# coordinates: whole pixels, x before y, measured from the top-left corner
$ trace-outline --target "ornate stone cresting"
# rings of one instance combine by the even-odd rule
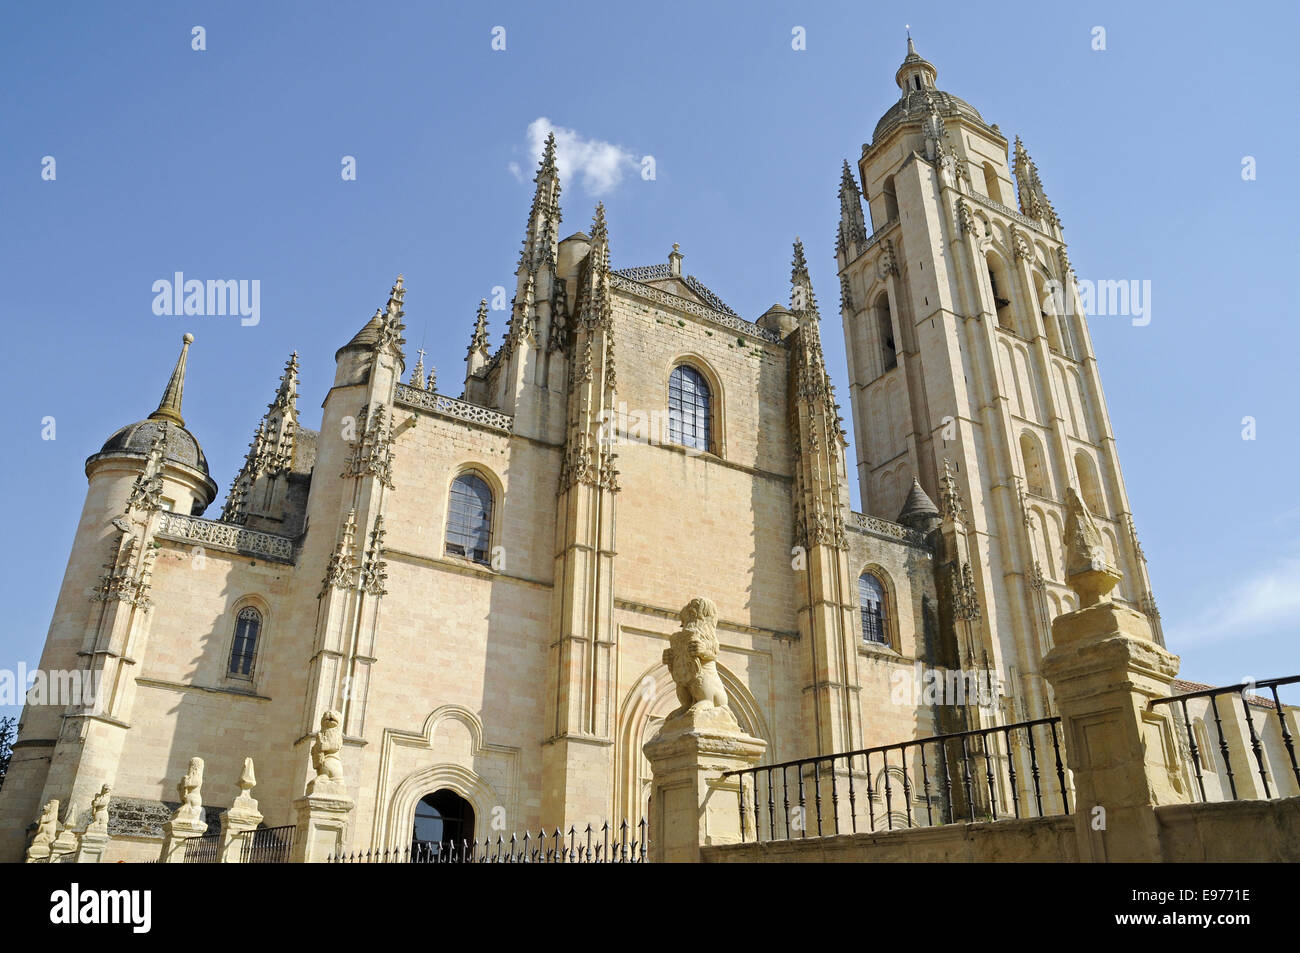
[[[466,422],[507,434],[513,431],[513,417],[486,407],[405,385],[400,384],[396,386],[395,404]]]
[[[1110,601],[1110,592],[1122,577],[1122,573],[1111,564],[1107,556],[1102,535],[1080,494],[1072,485],[1066,488],[1066,502],[1067,516],[1065,530],[1066,582],[1080,597],[1080,609]]]
[[[730,710],[728,697],[717,671],[719,645],[716,633],[717,611],[715,604],[707,598],[698,597],[691,600],[680,612],[681,628],[670,637],[670,646],[662,653],[662,661],[668,667],[676,686],[676,694],[681,706],[668,716],[668,721],[688,713],[698,713],[715,708],[720,712],[716,717],[723,723],[738,727]]]
[[[295,558],[295,544],[292,538],[248,530],[233,524],[173,513],[161,513],[157,536],[181,542],[192,543],[223,551],[261,557],[276,562],[292,564]]]
[[[342,757],[343,736],[339,711],[327,710],[321,715],[320,728],[315,734],[311,749],[312,764],[316,773],[307,786],[307,795],[318,797],[346,796]]]

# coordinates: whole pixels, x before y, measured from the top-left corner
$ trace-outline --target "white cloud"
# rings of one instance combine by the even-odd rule
[[[1166,635],[1172,644],[1213,642],[1233,638],[1242,638],[1290,629],[1300,610],[1300,557],[1290,557],[1222,592],[1213,604],[1201,606],[1192,623],[1174,627]]]
[[[539,117],[527,126],[527,151],[531,158],[527,174],[516,161],[509,164],[508,169],[519,181],[530,181],[543,151],[547,134],[553,132],[556,138],[556,159],[562,185],[570,186],[577,181],[588,194],[595,196],[607,194],[620,184],[624,175],[638,166],[638,159],[634,154],[620,146],[598,139],[584,137],[575,130],[554,125],[547,117]]]

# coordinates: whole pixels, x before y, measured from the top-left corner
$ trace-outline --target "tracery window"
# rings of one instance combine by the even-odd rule
[[[445,550],[447,554],[463,557],[485,565],[490,563],[493,499],[492,492],[486,481],[474,473],[464,473],[453,481],[450,490],[445,539]]]
[[[672,370],[669,382],[669,440],[678,445],[707,452],[711,450],[711,425],[712,395],[708,383],[699,371],[683,363]]]

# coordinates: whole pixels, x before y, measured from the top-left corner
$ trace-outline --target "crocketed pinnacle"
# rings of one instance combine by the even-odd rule
[[[183,343],[181,351],[158,406],[156,410],[150,415],[150,419],[170,421],[184,428],[185,423],[182,414],[182,405],[188,350],[194,339],[193,334],[187,333],[183,335]]]

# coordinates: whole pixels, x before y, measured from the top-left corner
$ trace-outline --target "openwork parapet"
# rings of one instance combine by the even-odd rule
[[[485,407],[398,383],[394,402],[411,408],[423,410],[454,419],[463,420],[493,430],[509,434],[513,429],[513,417]]]

